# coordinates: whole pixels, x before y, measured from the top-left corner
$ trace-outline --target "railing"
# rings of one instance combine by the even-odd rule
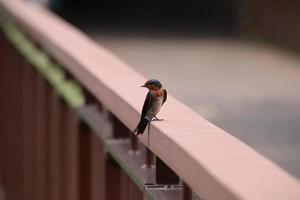
[[[300,199],[300,182],[250,148],[227,133],[210,123],[170,96],[160,115],[165,121],[152,124],[150,136],[146,133],[138,138],[130,132],[137,123],[145,94],[138,87],[146,79],[92,41],[83,34],[48,11],[38,6],[15,0],[0,0],[1,11],[0,58],[1,115],[0,120],[0,171],[7,199],[24,199],[28,200],[55,199],[73,200],[80,199],[171,199],[231,199]]]

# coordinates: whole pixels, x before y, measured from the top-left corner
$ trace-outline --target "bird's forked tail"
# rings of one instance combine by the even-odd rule
[[[144,132],[144,131],[146,128],[149,122],[149,120],[144,118],[143,120],[142,118],[137,126],[133,131],[133,133],[136,133],[137,131],[137,135],[145,133]]]

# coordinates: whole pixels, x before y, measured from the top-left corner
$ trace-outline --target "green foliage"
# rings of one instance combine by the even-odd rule
[[[85,102],[84,94],[80,85],[75,81],[66,79],[64,71],[59,65],[51,61],[49,57],[45,52],[38,48],[34,44],[31,40],[27,38],[17,26],[11,22],[2,18],[1,23],[1,27],[5,34],[9,40],[15,47],[28,63],[38,72],[43,75],[43,76],[49,83],[66,102],[67,103],[74,108],[77,108],[83,106]]]

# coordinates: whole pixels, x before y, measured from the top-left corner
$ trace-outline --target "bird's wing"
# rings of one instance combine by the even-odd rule
[[[167,98],[167,92],[164,88],[163,90],[163,94],[164,92],[163,97],[163,103],[161,104],[164,104],[166,102]]]
[[[142,119],[146,116],[147,112],[150,108],[152,104],[153,100],[153,96],[151,92],[150,91],[148,92],[143,105],[141,119]]]

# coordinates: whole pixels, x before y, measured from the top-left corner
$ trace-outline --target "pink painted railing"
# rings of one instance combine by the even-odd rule
[[[62,199],[66,200],[87,199],[184,199],[200,198],[205,199],[252,199],[300,199],[300,186],[299,181],[234,137],[210,123],[171,96],[159,116],[166,120],[152,125],[150,138],[145,134],[138,138],[131,133],[138,120],[145,94],[138,88],[146,79],[79,31],[42,7],[17,0],[0,0],[2,30],[0,36],[0,85],[2,94],[0,108],[0,171],[7,199],[26,199],[30,200],[53,199]]]

